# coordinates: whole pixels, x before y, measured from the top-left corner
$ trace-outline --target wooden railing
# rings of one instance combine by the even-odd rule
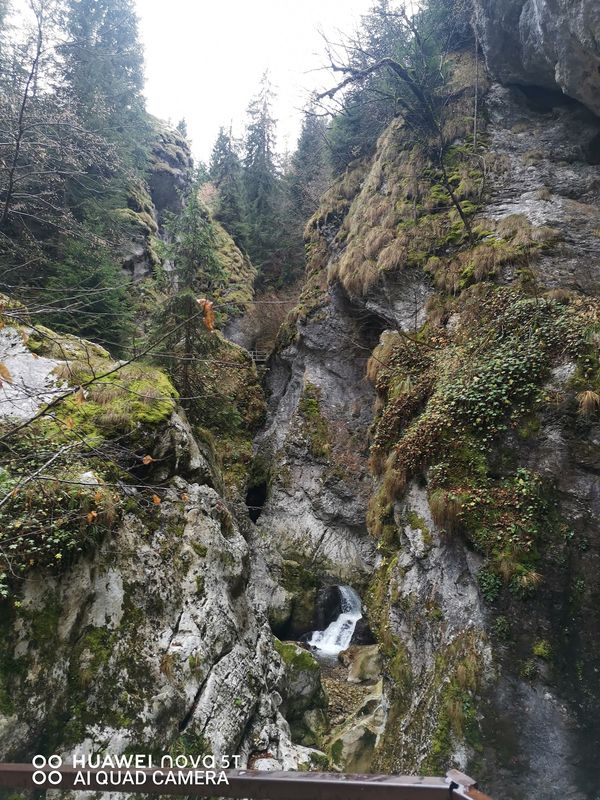
[[[227,781],[209,787],[190,780],[198,771],[191,769],[137,769],[93,770],[61,766],[54,770],[50,767],[38,768],[28,764],[6,764],[0,764],[0,789],[25,790],[94,791],[205,797],[250,798],[254,800],[445,800],[463,798],[470,800],[491,800],[476,788],[476,781],[455,770],[448,771],[446,778],[360,774],[300,772],[267,772],[248,770],[227,770],[221,774],[226,776]],[[132,785],[124,776],[140,774],[140,784]],[[169,784],[164,779],[169,774],[179,777],[179,783]],[[76,777],[82,774],[86,776],[85,785]]]
[[[269,351],[265,350],[260,350],[257,349],[249,351],[250,355],[254,362],[258,364],[263,364],[267,362],[269,355]]]

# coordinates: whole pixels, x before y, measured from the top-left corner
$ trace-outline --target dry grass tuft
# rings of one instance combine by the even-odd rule
[[[539,573],[533,570],[529,570],[516,576],[513,579],[521,590],[527,593],[533,591],[539,587],[543,580],[543,576]]]
[[[575,300],[577,296],[575,292],[562,288],[558,288],[547,291],[543,295],[544,298],[549,300],[567,304],[573,300]]]
[[[456,532],[459,526],[459,520],[462,505],[458,497],[440,489],[433,492],[429,499],[429,503],[432,517],[436,525],[447,533],[451,533]]]
[[[600,408],[600,393],[590,390],[586,390],[577,394],[577,399],[579,406],[579,413],[585,416],[589,416],[591,415]]]
[[[66,361],[59,364],[54,368],[54,373],[59,380],[65,381],[72,385],[77,385],[90,378],[92,370],[89,364],[83,361],[75,360],[73,361]]]
[[[369,381],[374,385],[382,368],[386,367],[392,355],[401,341],[401,337],[399,333],[395,331],[386,330],[381,334],[380,342],[374,350],[367,363],[367,370],[366,374]]]
[[[407,480],[406,471],[395,468],[386,470],[381,487],[381,495],[385,502],[392,503],[399,498],[406,487]]]
[[[91,400],[99,405],[104,406],[110,405],[116,401],[122,399],[128,395],[127,391],[123,388],[112,383],[98,383],[90,385],[89,392],[89,396]]]
[[[126,431],[131,429],[132,425],[131,415],[123,410],[113,409],[109,409],[101,415],[100,423],[104,428],[122,431]]]
[[[409,249],[409,244],[404,236],[397,236],[390,244],[383,248],[379,254],[377,263],[380,270],[387,271],[391,271],[400,269],[405,265]]]
[[[365,239],[364,250],[365,254],[368,259],[376,259],[380,252],[392,241],[393,237],[391,232],[381,227],[376,227],[368,233]]]

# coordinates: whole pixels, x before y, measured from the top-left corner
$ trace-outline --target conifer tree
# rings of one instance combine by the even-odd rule
[[[215,253],[215,244],[213,228],[207,210],[201,205],[198,194],[199,180],[197,175],[183,211],[177,218],[173,217],[169,223],[171,243],[167,248],[166,256],[174,266],[168,276],[170,284],[166,301],[157,316],[157,325],[160,331],[170,332],[161,346],[168,354],[164,358],[177,387],[183,397],[183,402],[200,391],[200,371],[197,360],[205,357],[212,349],[211,333],[206,327],[206,311],[200,300],[207,299],[223,279],[223,272]]]
[[[62,47],[65,64],[65,82],[84,122],[112,139],[131,138],[132,126],[139,125],[143,102],[142,92],[144,83],[142,50],[138,37],[138,22],[135,14],[133,0],[67,0],[67,14],[66,31],[69,41]]]
[[[306,223],[318,206],[321,197],[327,188],[330,178],[327,142],[327,125],[323,117],[316,116],[313,109],[309,109],[304,117],[297,148],[291,159],[291,169],[287,180],[292,208],[301,223]]]
[[[227,230],[241,249],[246,249],[248,244],[248,229],[242,178],[242,166],[232,136],[221,127],[212,152],[209,170],[211,179],[218,191],[218,197],[215,217]]]
[[[262,272],[264,278],[277,279],[280,266],[281,246],[279,208],[281,191],[275,153],[275,121],[272,116],[273,93],[267,72],[262,79],[258,94],[251,102],[247,111],[249,120],[244,141],[244,187],[250,222],[249,231],[248,251],[253,262]]]

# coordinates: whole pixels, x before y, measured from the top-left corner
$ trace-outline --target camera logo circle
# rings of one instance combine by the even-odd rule
[[[38,786],[48,783],[52,786],[60,785],[62,780],[62,776],[58,769],[62,766],[63,762],[62,758],[57,755],[52,755],[47,758],[38,754],[32,758],[32,764],[36,769],[32,776],[33,783]],[[43,769],[47,767],[51,770]]]

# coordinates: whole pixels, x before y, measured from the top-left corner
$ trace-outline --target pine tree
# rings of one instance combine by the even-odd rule
[[[40,320],[54,329],[71,333],[102,343],[112,351],[117,352],[122,345],[126,335],[130,332],[132,319],[131,306],[121,264],[99,237],[90,240],[68,239],[61,240],[52,260],[48,261],[43,290],[52,299]]]
[[[284,284],[293,282],[303,274],[305,263],[303,232],[307,222],[316,210],[322,195],[329,185],[330,173],[326,135],[327,127],[323,117],[317,117],[310,109],[305,115],[296,151],[286,160],[287,166],[283,176],[283,197],[280,212],[281,224],[280,228],[282,251],[281,280]]]
[[[176,129],[183,137],[187,139],[188,135],[188,132],[187,123],[184,117],[177,124]]]
[[[212,152],[209,170],[211,179],[216,187],[218,194],[217,206],[215,212],[215,217],[227,230],[241,249],[246,249],[248,244],[248,228],[242,179],[242,166],[231,135],[221,127]]]
[[[160,346],[168,355],[164,358],[177,387],[183,396],[183,401],[200,391],[200,369],[195,359],[202,360],[213,348],[212,337],[205,324],[205,311],[199,300],[208,299],[214,290],[223,281],[223,272],[215,253],[214,231],[207,211],[201,204],[198,196],[199,180],[197,176],[182,214],[170,220],[169,229],[171,243],[167,248],[167,257],[174,265],[168,277],[170,282],[167,299],[157,315],[157,328],[161,333],[170,332]]]
[[[330,176],[327,141],[327,125],[323,117],[318,116],[309,108],[304,117],[297,148],[291,159],[291,167],[288,182],[291,203],[297,217],[304,223],[310,218],[318,206],[321,197],[328,187]]]
[[[138,37],[138,22],[135,14],[133,0],[67,0],[67,33],[69,40],[62,48],[65,61],[65,83],[78,108],[83,121],[113,140],[131,139],[132,127],[140,125],[143,106],[143,53]]]
[[[251,259],[263,274],[263,278],[277,280],[279,276],[281,253],[279,207],[281,200],[281,187],[275,158],[275,121],[272,116],[271,107],[273,99],[273,93],[267,72],[262,79],[259,92],[249,105],[247,113],[249,118],[244,145],[244,186],[250,224],[248,248]]]

